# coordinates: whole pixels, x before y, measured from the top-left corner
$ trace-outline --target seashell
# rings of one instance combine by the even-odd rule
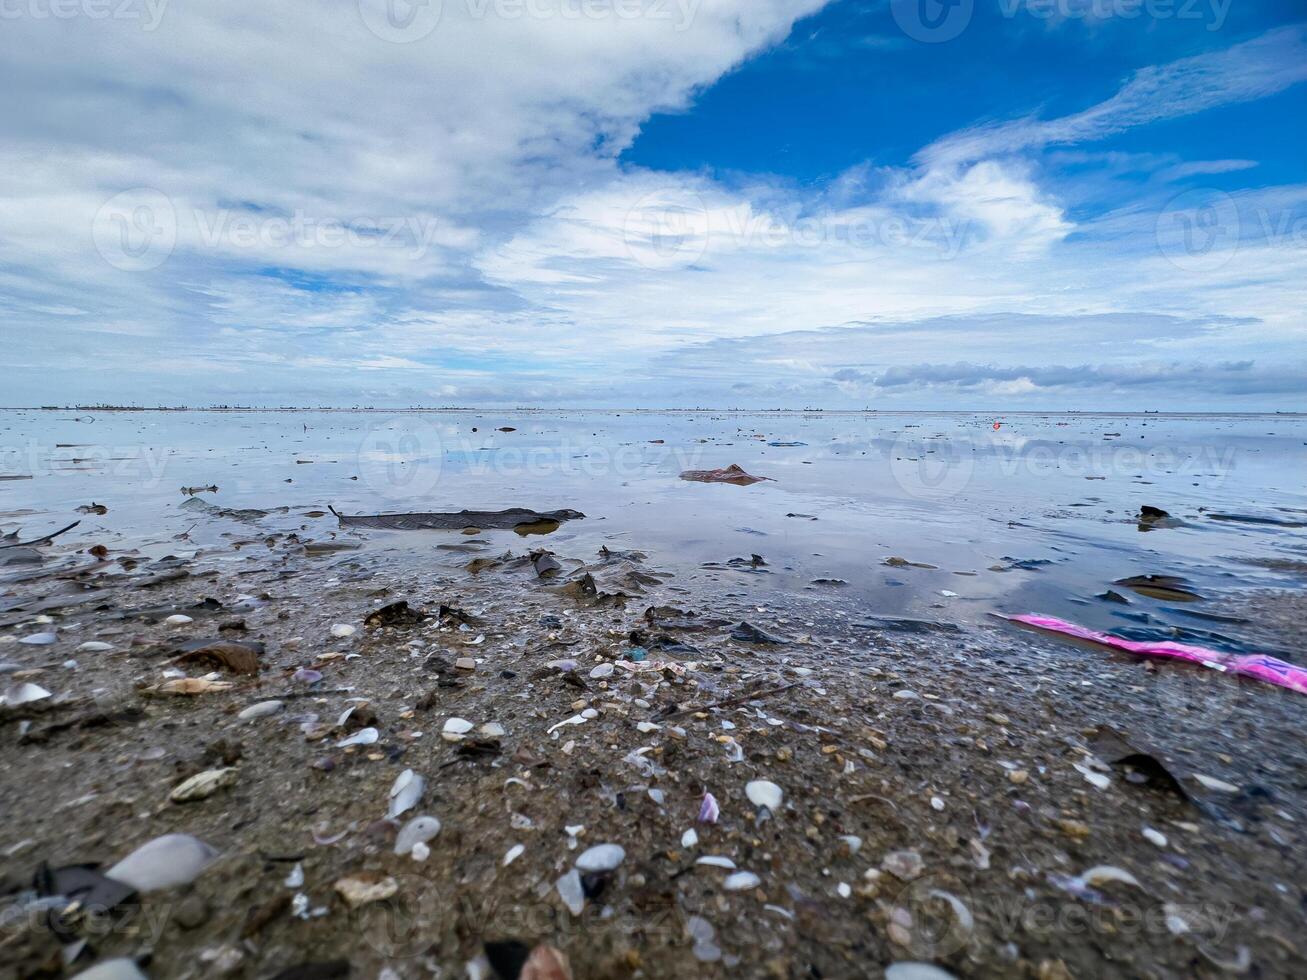
[[[448,741],[460,741],[466,733],[470,732],[475,726],[468,720],[456,717],[451,717],[445,723],[442,730],[442,738]]]
[[[233,767],[201,772],[184,781],[171,791],[170,798],[174,803],[182,803],[200,800],[212,795],[220,789],[233,785],[238,780],[238,770]]]
[[[18,641],[22,644],[42,646],[51,645],[56,642],[56,634],[52,632],[42,632],[23,637]]]
[[[783,792],[779,786],[772,782],[764,780],[756,780],[748,783],[746,787],[746,794],[751,803],[758,807],[774,812],[780,809],[783,799]]]
[[[589,675],[591,679],[600,679],[609,677],[613,675],[615,668],[612,663],[601,663],[591,670]]]
[[[167,625],[171,625],[175,626],[188,624],[194,622],[193,618],[182,614],[174,614],[167,617],[163,622]]]
[[[762,880],[753,872],[743,871],[728,876],[723,883],[723,888],[728,891],[735,891],[751,889],[760,885]]]
[[[396,779],[389,793],[388,819],[394,819],[416,806],[425,790],[425,779],[410,769],[406,769]],[[363,729],[367,731],[376,729]]]
[[[478,727],[477,731],[483,735],[492,738],[499,738],[505,735],[506,731],[502,725],[496,722],[488,722]]]
[[[1100,865],[1089,869],[1079,877],[1079,881],[1088,887],[1096,887],[1107,883],[1118,882],[1142,889],[1142,885],[1132,874],[1120,868],[1106,865]]]
[[[898,962],[890,965],[885,971],[885,980],[956,980],[953,974],[931,964],[919,962]]]
[[[717,823],[720,813],[720,808],[714,796],[709,792],[705,792],[696,822],[713,824]]]
[[[377,729],[372,727],[362,729],[337,743],[337,747],[344,747],[356,745],[368,745],[375,744],[379,739],[379,733]]]
[[[521,844],[516,844],[506,853],[501,865],[507,867],[525,852],[525,846]]]
[[[585,899],[583,886],[579,870],[573,869],[557,880],[555,886],[564,904],[573,916],[579,916],[583,912]]]
[[[692,827],[683,833],[680,843],[683,848],[690,849],[698,845],[699,840],[697,832]]]
[[[705,855],[700,857],[695,861],[696,865],[702,865],[716,867],[728,870],[736,870],[736,865],[732,860],[726,857]]]
[[[594,846],[586,850],[577,858],[575,865],[578,870],[584,873],[595,873],[611,871],[615,869],[625,860],[625,849],[615,844],[607,843]]]
[[[335,882],[334,889],[352,909],[390,898],[398,892],[398,883],[394,878],[364,873],[343,877]]]
[[[10,686],[0,698],[0,704],[12,707],[37,701],[52,697],[52,693],[38,685],[28,682],[22,682]]]
[[[139,968],[135,960],[127,958],[117,958],[107,960],[77,974],[72,980],[149,980]]]
[[[406,855],[414,851],[416,845],[424,845],[441,831],[442,825],[438,818],[424,815],[416,817],[407,822],[400,830],[396,838],[395,851],[396,855]]]
[[[239,720],[250,721],[268,717],[282,711],[284,707],[284,702],[277,700],[269,700],[254,704],[242,710],[237,716]]]
[[[353,626],[348,624],[336,624],[331,627],[330,632],[331,636],[338,638],[347,638],[354,635],[357,629]]]
[[[80,652],[105,652],[112,651],[114,648],[112,644],[100,641],[86,641],[78,645],[76,650]]]
[[[185,834],[168,834],[154,839],[143,845],[105,872],[105,876],[126,884],[143,893],[189,884],[219,856],[219,852],[198,838]]]
[[[881,868],[903,881],[910,881],[920,876],[924,870],[924,863],[918,852],[911,850],[904,850],[887,853],[882,861]]]

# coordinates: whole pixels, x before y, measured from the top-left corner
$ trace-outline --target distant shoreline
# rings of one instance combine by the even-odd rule
[[[882,416],[984,416],[988,418],[1066,416],[1071,417],[1156,418],[1307,418],[1307,413],[1274,410],[1252,411],[1192,411],[1040,409],[859,409],[710,407],[672,408],[494,407],[459,406],[417,407],[249,406],[166,406],[71,405],[67,406],[0,406],[0,411],[74,412],[91,413],[317,413],[358,414],[522,414],[579,413],[602,415],[621,414],[696,414]]]

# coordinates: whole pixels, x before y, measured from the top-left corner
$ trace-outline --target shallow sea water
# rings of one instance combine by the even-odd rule
[[[1246,649],[1239,625],[1204,620],[1250,589],[1302,589],[1307,552],[1307,503],[1307,415],[1068,414],[450,411],[444,412],[113,412],[0,410],[0,478],[0,505],[0,531],[31,538],[81,519],[60,547],[102,543],[159,557],[185,548],[222,549],[270,530],[295,530],[307,540],[339,534],[364,540],[367,553],[412,569],[455,568],[471,556],[436,547],[467,540],[457,532],[340,531],[334,518],[305,515],[332,505],[344,514],[570,507],[588,515],[543,537],[488,530],[486,555],[545,546],[561,555],[589,559],[601,546],[644,551],[651,567],[675,573],[674,584],[700,596],[794,610],[818,624],[887,614],[963,624],[983,622],[991,613],[1041,612],[1137,637],[1176,637],[1228,649]],[[1112,581],[1150,573],[1182,576],[1205,601],[1184,604],[1136,595]],[[228,508],[288,508],[253,525],[186,509],[181,487],[219,486],[199,498]],[[772,480],[747,487],[684,482],[679,472],[734,464]],[[1150,527],[1135,518],[1143,504],[1168,510],[1174,526]],[[1095,598],[1110,587],[1131,598],[1129,607]],[[1277,653],[1302,654],[1304,641],[1287,635]],[[109,508],[104,516],[75,512],[92,501]],[[1218,520],[1213,514],[1250,516],[1276,523]],[[891,556],[934,568],[888,566]],[[727,565],[756,554],[767,564]]]

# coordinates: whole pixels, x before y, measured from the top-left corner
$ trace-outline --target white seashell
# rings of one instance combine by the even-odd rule
[[[521,844],[516,844],[506,853],[501,865],[505,867],[510,865],[525,852],[525,846]]]
[[[304,884],[305,876],[302,864],[297,862],[284,880],[283,884],[287,887],[293,889],[298,889]]]
[[[336,638],[346,638],[355,634],[356,630],[354,626],[347,624],[334,624],[330,630],[330,634]]]
[[[887,853],[883,859],[881,867],[886,871],[903,881],[910,881],[920,876],[924,870],[924,863],[918,852],[911,850],[903,850]]]
[[[77,974],[72,980],[149,980],[139,968],[134,960],[127,958],[116,958],[105,961]]]
[[[1111,782],[1110,778],[1102,773],[1096,772],[1083,765],[1077,763],[1073,766],[1084,777],[1086,781],[1100,790],[1108,788]]]
[[[238,771],[233,767],[201,772],[184,781],[171,791],[170,798],[174,803],[192,802],[206,798],[220,789],[233,785],[237,781]]]
[[[388,818],[393,820],[414,807],[419,801],[425,789],[425,779],[410,769],[405,769],[396,779],[389,793]]]
[[[585,901],[584,891],[579,871],[574,868],[556,881],[555,886],[563,902],[573,916],[580,916],[583,910]]]
[[[425,862],[430,855],[430,849],[426,843],[419,841],[413,845],[410,855],[415,862]]]
[[[1113,882],[1119,882],[1143,889],[1142,886],[1132,874],[1118,867],[1102,865],[1093,867],[1082,874],[1079,880],[1087,886],[1094,887]]]
[[[609,677],[613,675],[615,668],[612,663],[601,663],[591,670],[589,675],[591,679],[600,679]]]
[[[773,812],[780,809],[783,798],[783,791],[774,783],[764,780],[756,780],[748,783],[746,787],[746,794],[751,803],[759,807],[764,807]]]
[[[256,720],[276,714],[284,709],[284,702],[277,700],[269,700],[254,704],[242,710],[237,716],[239,720],[248,721]]]
[[[895,692],[893,696],[895,699],[908,700],[919,699],[919,696],[916,692],[909,689],[903,689]]]
[[[455,717],[451,717],[444,724],[441,735],[450,740],[457,740],[470,731],[475,727],[473,723],[467,720]]]
[[[336,881],[333,887],[351,908],[356,908],[392,897],[398,892],[398,882],[392,877],[377,878],[347,876]]]
[[[724,881],[722,887],[728,891],[736,891],[750,889],[761,885],[761,880],[757,875],[751,872],[744,871],[730,875]]]
[[[11,707],[38,701],[52,696],[51,692],[38,685],[28,682],[23,682],[10,686],[0,698],[0,703]]]
[[[112,644],[100,641],[86,641],[77,646],[77,651],[92,652],[105,652],[112,651],[114,648]]]
[[[182,614],[174,614],[167,617],[164,621],[165,625],[185,625],[193,622],[193,618]]]
[[[919,962],[900,962],[889,965],[885,971],[885,980],[956,980],[953,974],[931,964]]]
[[[1230,793],[1235,793],[1239,792],[1239,787],[1219,779],[1205,775],[1195,773],[1193,777],[1196,780],[1206,789],[1219,792]]]
[[[548,729],[546,734],[551,734],[562,727],[583,724],[587,719],[579,715],[575,715],[554,725]]]
[[[1161,848],[1165,848],[1168,842],[1166,836],[1160,832],[1150,827],[1145,827],[1142,831],[1143,836],[1152,843]]]
[[[626,851],[620,846],[615,844],[600,844],[586,850],[577,859],[575,865],[578,870],[584,873],[594,873],[611,871],[618,867],[624,860]]]
[[[681,838],[681,847],[688,849],[696,847],[699,841],[698,835],[694,828],[690,828],[684,832]]]
[[[184,834],[169,834],[157,838],[141,846],[108,870],[105,875],[144,893],[188,884],[217,859],[220,853],[198,838]]]
[[[416,845],[424,845],[441,831],[442,825],[438,818],[431,816],[418,816],[407,822],[400,830],[396,838],[395,851],[396,855],[406,855],[414,851]]]
[[[502,725],[496,722],[488,722],[478,727],[477,731],[483,735],[492,738],[497,738],[502,737],[507,733]]]
[[[42,646],[54,644],[56,641],[56,635],[52,632],[42,632],[23,637],[18,641],[22,644]]]
[[[375,744],[379,739],[379,733],[376,728],[370,727],[361,730],[337,743],[337,747],[344,747],[356,745],[368,745]]]
[[[727,870],[736,870],[736,865],[732,860],[726,857],[705,855],[700,857],[695,861],[696,865],[702,865],[721,868]]]
[[[642,721],[637,724],[637,730],[642,733],[646,734],[655,731],[660,730],[661,726],[651,722],[646,721]]]
[[[581,716],[587,720],[592,720],[598,717],[599,713],[597,709],[591,707],[585,709],[581,712]]]
[[[862,839],[855,835],[846,835],[838,838],[848,847],[850,854],[855,854],[861,849],[862,843]]]

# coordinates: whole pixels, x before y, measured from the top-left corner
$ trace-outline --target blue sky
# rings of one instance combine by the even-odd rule
[[[5,7],[0,78],[8,94],[0,138],[0,335],[7,352],[6,404],[104,400],[135,403],[1302,410],[1307,364],[1307,16],[1297,3],[1215,0],[683,0],[291,0],[277,5],[235,0],[205,10],[161,0],[124,0],[103,18],[93,0],[52,11],[43,0]]]

